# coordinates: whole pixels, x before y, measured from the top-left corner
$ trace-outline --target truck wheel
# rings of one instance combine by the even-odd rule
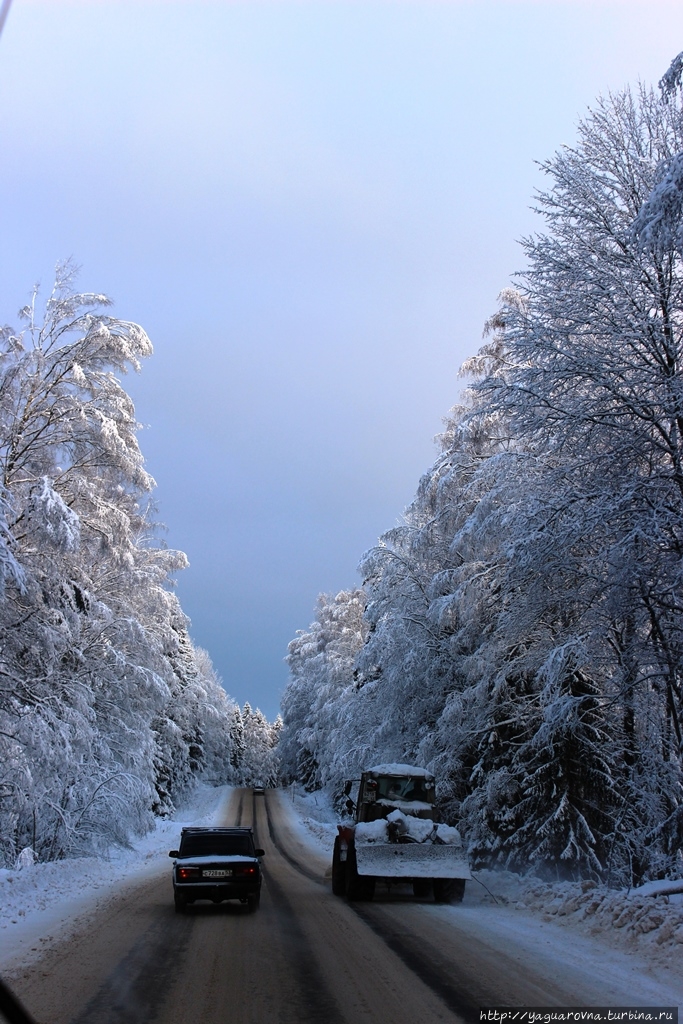
[[[453,890],[452,901],[456,903],[461,903],[464,897],[466,883],[466,879],[453,879]]]
[[[414,878],[412,884],[414,896],[419,899],[426,899],[432,894],[432,880],[423,878]]]
[[[346,862],[341,860],[341,847],[339,835],[334,842],[332,865],[332,890],[334,895],[343,897],[346,892]]]
[[[434,879],[433,883],[434,891],[434,899],[436,903],[442,903],[446,904],[456,902],[461,902],[463,898],[465,889],[465,879],[448,879]]]
[[[369,901],[373,900],[375,885],[375,878],[371,876],[359,876],[357,869],[355,850],[350,846],[347,855],[345,878],[345,889],[346,899],[351,902],[358,901]]]

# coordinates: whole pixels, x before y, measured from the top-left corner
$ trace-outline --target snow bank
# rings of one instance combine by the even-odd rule
[[[662,882],[651,883],[638,889],[618,891],[586,881],[579,883],[545,883],[532,879],[524,879],[507,872],[476,872],[476,876],[507,902],[518,908],[540,914],[544,920],[554,920],[564,926],[576,927],[585,933],[602,936],[609,944],[623,949],[640,951],[653,961],[670,967],[673,953],[678,964],[683,953],[683,895],[680,882],[669,884],[678,886],[678,891],[661,892]]]
[[[78,915],[92,910],[118,887],[121,874],[131,883],[163,870],[170,871],[169,850],[177,845],[182,825],[211,825],[230,794],[230,787],[213,787],[199,785],[186,806],[179,808],[172,819],[159,820],[155,829],[127,850],[112,850],[107,858],[86,857],[46,863],[27,864],[14,870],[0,869],[0,969],[19,955],[28,959],[56,938]]]
[[[309,794],[296,784],[292,785],[282,792],[283,803],[294,812],[292,816],[292,825],[298,824],[297,831],[303,842],[316,848],[317,852],[322,854],[331,861],[334,840],[337,835],[337,824],[340,820],[327,794],[321,791]]]
[[[673,880],[660,880],[646,883],[638,887],[631,890],[631,895],[636,896],[645,895],[652,896],[660,894],[683,894],[683,879],[677,879]]]

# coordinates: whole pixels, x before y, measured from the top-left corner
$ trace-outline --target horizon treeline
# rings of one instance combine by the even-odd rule
[[[155,816],[169,815],[199,779],[216,784],[274,780],[278,724],[269,725],[260,711],[240,707],[224,692],[207,653],[192,644],[187,621],[172,587],[174,574],[188,563],[184,555],[160,544],[149,495],[155,483],[144,468],[132,402],[118,378],[153,351],[141,327],[105,314],[106,296],[73,292],[74,268],[68,263],[58,268],[56,287],[42,306],[38,293],[20,313],[22,329],[0,329],[0,866],[13,867],[20,853],[25,859],[51,860],[95,851],[150,829]]]
[[[448,418],[436,461],[423,477],[403,519],[361,560],[362,587],[319,598],[317,617],[289,646],[290,681],[283,698],[280,752],[285,776],[339,795],[343,782],[375,761],[413,762],[436,774],[444,815],[462,826],[474,866],[499,866],[552,878],[590,877],[621,886],[682,872],[683,505],[683,119],[679,71],[663,80],[663,96],[643,87],[599,100],[578,126],[578,141],[542,165],[548,186],[535,198],[543,229],[523,242],[527,268],[500,297],[500,308],[486,325],[484,346],[462,368],[468,384]]]

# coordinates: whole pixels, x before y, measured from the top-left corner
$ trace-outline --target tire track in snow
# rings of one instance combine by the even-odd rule
[[[143,932],[128,952],[118,963],[97,992],[80,1013],[72,1019],[71,1024],[146,1024],[156,1018],[168,1000],[169,993],[177,979],[178,967],[190,945],[195,922],[195,916],[175,915],[170,923],[165,917],[156,921]],[[244,793],[240,793],[236,816],[239,825],[243,814]]]
[[[266,809],[268,829],[269,836],[271,841],[281,855],[296,871],[315,883],[319,885],[323,885],[320,876],[309,869],[290,854],[276,834],[272,817],[269,801],[267,796],[266,801]]]
[[[244,801],[244,793],[240,791],[240,795],[238,807],[236,815],[235,822],[236,827],[240,827],[242,824]]]
[[[378,914],[366,907],[351,903],[350,907],[401,960],[407,968],[417,975],[448,1007],[452,1012],[466,1021],[476,1022],[480,1020],[480,1004],[472,1002],[458,991],[451,982],[445,964],[441,970],[437,962],[441,958],[437,950],[425,944],[424,939],[418,936],[412,937],[403,928],[400,932],[390,922],[380,920]]]
[[[412,938],[405,930],[399,931],[390,922],[382,920],[381,911],[371,910],[369,906],[348,902],[347,906],[400,958],[406,968],[414,974],[436,995],[443,1001],[450,1011],[465,1021],[479,1021],[480,1005],[472,1002],[454,987],[446,970],[438,966],[439,955],[425,947],[424,940],[418,937]],[[323,888],[328,888],[318,875],[311,871],[288,852],[277,836],[268,802],[266,806],[269,835],[277,850],[296,871]]]
[[[193,917],[175,919],[171,928],[165,915],[144,932],[126,955],[117,965],[96,994],[73,1020],[71,1024],[146,1024],[154,1018],[166,1000],[177,974],[177,966],[188,948],[194,926]]]
[[[298,922],[295,909],[281,886],[270,873],[264,872],[263,880],[269,896],[277,915],[277,925],[281,935],[282,946],[291,964],[292,975],[296,985],[296,1003],[293,1007],[292,1020],[309,1022],[313,1024],[344,1024],[346,1018],[339,1009],[337,1002],[325,981],[313,949],[304,931]],[[256,847],[260,845],[258,829],[256,797],[252,792],[252,824]],[[272,841],[272,833],[270,816],[266,807],[269,835]]]

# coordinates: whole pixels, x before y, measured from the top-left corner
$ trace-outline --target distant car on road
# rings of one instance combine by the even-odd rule
[[[264,855],[264,851],[255,847],[252,829],[245,827],[188,827],[182,829],[179,849],[170,851],[169,856],[174,858],[173,873],[174,900],[176,912],[183,913],[187,905],[198,900],[210,900],[215,903],[236,898],[254,912],[260,903],[261,869],[259,858]]]
[[[261,782],[257,782],[252,787],[254,795],[265,795],[265,785]]]

